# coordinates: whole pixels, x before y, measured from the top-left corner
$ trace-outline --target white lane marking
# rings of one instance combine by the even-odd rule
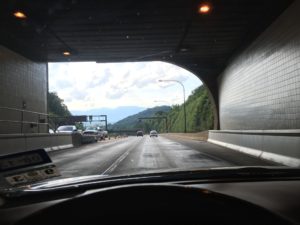
[[[128,155],[134,148],[131,148],[129,149],[124,153],[112,164],[100,175],[105,175],[105,174],[113,172],[116,168]]]
[[[106,173],[110,173],[114,171],[117,166],[126,158],[130,151],[129,149],[128,151],[127,151],[120,156],[115,162],[102,173],[102,175],[105,175]]]

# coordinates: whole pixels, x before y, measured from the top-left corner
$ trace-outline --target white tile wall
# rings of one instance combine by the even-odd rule
[[[300,1],[295,1],[280,17],[241,54],[235,57],[220,77],[219,84],[219,98],[220,128],[228,130],[245,129],[300,129],[300,12]]]

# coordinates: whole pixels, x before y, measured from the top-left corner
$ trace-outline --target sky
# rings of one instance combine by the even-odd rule
[[[181,86],[175,82],[158,82],[159,79],[171,79],[180,81],[184,84],[186,91],[186,96],[189,96],[193,90],[202,84],[200,80],[195,75],[184,69],[169,63],[154,61],[156,62],[137,62],[115,63],[80,62],[58,63],[49,63],[49,92],[57,92],[58,96],[63,99],[71,112],[81,110],[83,111],[98,108],[115,108],[121,106],[136,106],[148,108],[160,105],[171,105],[183,103],[183,91]]]

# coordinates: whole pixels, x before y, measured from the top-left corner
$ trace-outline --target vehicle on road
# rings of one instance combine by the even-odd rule
[[[156,130],[151,130],[150,133],[150,137],[158,137],[158,134]]]
[[[137,138],[138,136],[142,136],[142,138],[144,134],[143,131],[139,130],[139,132],[138,130],[136,134]]]
[[[105,130],[99,127],[97,127],[97,130],[100,134],[101,132],[101,136],[102,134],[104,138],[108,138],[108,131]]]
[[[84,130],[82,134],[85,136],[87,135],[90,136],[94,136],[96,141],[104,140],[105,138],[104,134],[103,133],[99,131],[95,128],[89,127],[91,128],[87,128],[85,131]]]
[[[77,130],[76,126],[72,125],[65,125],[63,126],[59,126],[56,131],[56,133],[60,133],[69,134],[76,133],[77,131]]]

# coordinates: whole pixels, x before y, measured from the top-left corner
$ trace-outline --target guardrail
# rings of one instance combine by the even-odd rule
[[[0,111],[4,110],[5,111],[10,111],[20,113],[19,118],[21,119],[0,119],[0,124],[3,123],[20,124],[20,133],[24,133],[24,126],[25,124],[29,124],[31,128],[37,127],[37,132],[40,133],[40,130],[41,126],[46,126],[48,132],[49,127],[49,123],[47,122],[49,117],[49,115],[45,113],[43,113],[32,111],[21,109],[6,107],[0,107]],[[28,121],[24,120],[24,116],[27,114],[34,115],[36,115],[35,119],[32,121]]]

